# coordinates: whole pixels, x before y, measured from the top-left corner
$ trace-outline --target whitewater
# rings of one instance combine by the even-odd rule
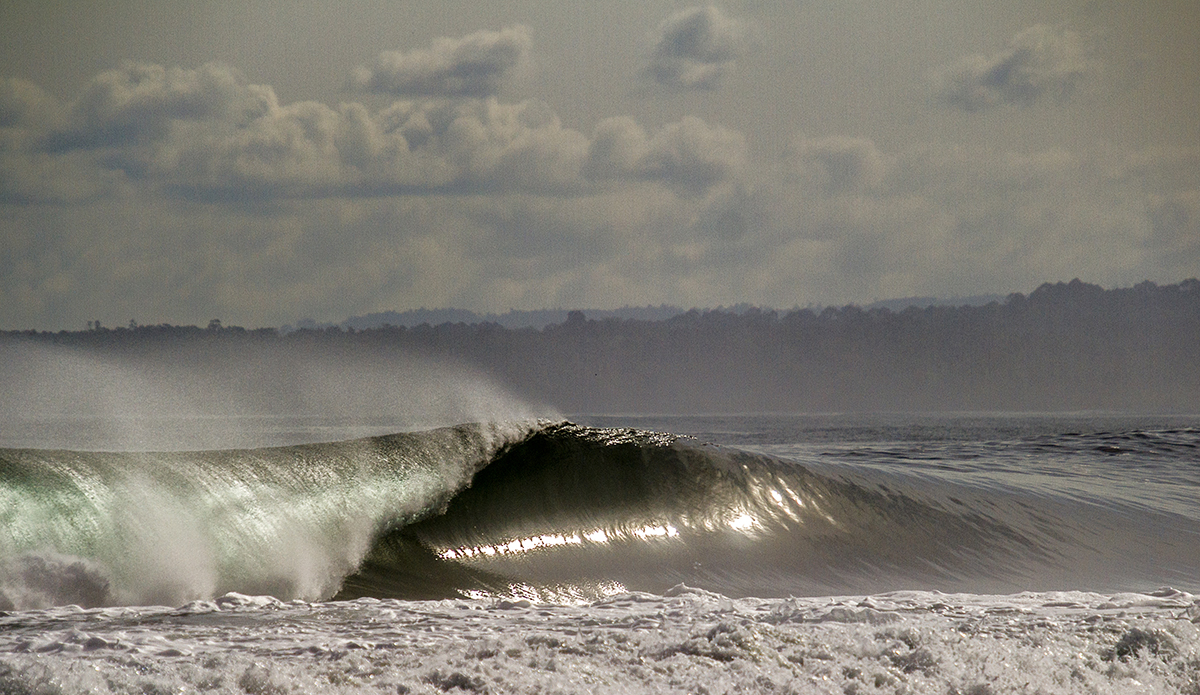
[[[1200,417],[1085,414],[648,416],[488,419],[425,429],[336,418],[231,417],[205,426],[216,434],[203,447],[121,446],[90,418],[30,418],[0,434],[0,692],[427,693],[455,692],[854,693],[1198,693],[1200,681]]]

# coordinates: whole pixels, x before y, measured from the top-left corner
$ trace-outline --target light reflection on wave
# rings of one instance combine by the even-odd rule
[[[439,558],[450,561],[515,555],[528,552],[549,550],[567,546],[600,545],[625,540],[657,541],[679,539],[681,535],[677,524],[669,522],[651,522],[627,528],[597,528],[566,533],[549,533],[509,539],[496,543],[454,547],[441,549],[437,554]],[[734,509],[724,515],[719,520],[710,517],[693,524],[684,520],[685,528],[708,532],[731,531],[746,535],[753,535],[766,530],[764,522],[748,510]],[[783,498],[778,491],[772,490],[774,498],[780,503]]]
[[[511,555],[566,546],[581,546],[587,543],[600,545],[623,539],[636,538],[642,540],[679,538],[679,531],[673,524],[650,524],[628,530],[608,529],[596,529],[568,534],[545,534],[509,540],[501,543],[443,549],[437,555],[443,560],[454,560]]]
[[[541,534],[505,539],[499,542],[443,548],[436,553],[440,559],[452,561],[493,558],[588,544],[601,545],[614,542],[635,540],[646,541],[680,539],[679,526],[689,530],[711,533],[732,532],[750,536],[766,532],[769,525],[785,519],[793,523],[803,523],[799,510],[806,508],[805,501],[800,494],[786,485],[776,487],[752,489],[749,497],[756,502],[757,512],[749,507],[740,505],[720,512],[707,514],[698,519],[680,518],[674,521],[658,521],[614,527]],[[829,521],[836,524],[830,515],[822,514]]]

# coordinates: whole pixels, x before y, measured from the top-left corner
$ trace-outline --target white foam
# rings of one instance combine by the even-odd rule
[[[1200,601],[1188,593],[1161,590],[1146,594],[1028,593],[1010,596],[949,595],[932,592],[900,592],[871,596],[774,599],[733,599],[680,586],[664,595],[624,594],[585,606],[541,605],[524,600],[410,602],[368,599],[342,603],[292,603],[235,594],[178,608],[53,609],[12,613],[0,618],[0,691],[39,692],[52,685],[67,692],[162,692],[171,691],[341,693],[533,692],[708,693],[745,692],[888,693],[1190,693],[1200,675]]]

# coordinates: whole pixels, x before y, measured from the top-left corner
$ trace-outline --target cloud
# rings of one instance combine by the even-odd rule
[[[429,49],[405,53],[394,51],[381,52],[373,61],[356,69],[352,77],[357,88],[373,93],[397,96],[482,97],[496,95],[505,77],[527,60],[531,45],[529,30],[520,24],[497,31],[480,31],[458,39],[438,38]]]
[[[1005,50],[989,55],[973,55],[937,72],[934,79],[938,99],[945,105],[967,111],[978,111],[1005,105],[1029,106],[1045,98],[1066,98],[1093,68],[1084,39],[1078,33],[1062,27],[1035,25],[1017,34]]]
[[[588,173],[569,174],[593,183],[568,195],[530,193],[526,184],[470,194],[295,195],[271,205],[230,205],[164,196],[153,186],[128,186],[111,199],[55,208],[52,215],[34,206],[8,205],[0,219],[0,327],[82,327],[87,320],[204,323],[213,316],[240,325],[279,325],[309,314],[324,320],[411,306],[463,306],[479,310],[658,303],[709,306],[745,301],[782,307],[928,294],[957,295],[1031,290],[1043,281],[1080,276],[1107,285],[1177,280],[1195,274],[1200,203],[1194,184],[1198,159],[1143,152],[1102,156],[1057,149],[1019,153],[970,146],[924,145],[889,151],[864,138],[797,138],[783,157],[749,160],[729,131],[726,151],[720,130],[695,119],[647,132],[626,118],[602,122],[590,136],[557,134],[543,107],[480,102],[437,109],[415,104],[392,106],[388,117],[362,108],[293,104],[262,124],[261,137],[335,167],[317,176],[309,163],[263,165],[262,181],[290,180],[297,191],[390,161],[428,150],[431,159],[408,162],[412,166],[446,166],[449,177],[505,176],[510,169],[496,164],[523,152],[540,159],[538,139],[574,138],[573,148],[551,148]],[[675,188],[708,168],[693,162],[723,152],[722,176],[701,196]],[[490,136],[511,129],[492,151],[474,143],[479,126]],[[213,179],[227,196],[237,192],[229,173],[216,168]],[[420,130],[413,119],[429,124],[414,153],[402,133]],[[229,151],[261,151],[267,145],[244,142]],[[227,153],[215,158],[221,166],[233,165]]]
[[[82,328],[87,320],[200,323],[214,317],[242,325],[281,325],[308,314],[324,320],[412,306],[461,306],[477,310],[660,303],[711,306],[745,301],[783,307],[897,296],[1024,292],[1047,280],[1081,277],[1108,285],[1178,280],[1194,273],[1199,260],[1200,158],[1194,149],[1084,151],[1054,148],[1021,152],[933,143],[887,149],[862,136],[794,137],[786,147],[751,148],[741,132],[690,115],[651,128],[626,115],[603,119],[587,134],[566,126],[549,105],[532,99],[513,103],[496,98],[403,99],[384,104],[300,102],[281,105],[270,87],[252,85],[232,68],[213,64],[192,70],[130,64],[98,76],[74,102],[59,103],[28,82],[0,82],[0,285],[0,327]]]
[[[62,117],[62,108],[58,101],[39,86],[31,82],[17,78],[0,78],[0,129],[16,129],[45,128],[48,123],[53,123]]]
[[[667,124],[650,138],[632,118],[620,117],[606,119],[597,125],[589,149],[584,171],[594,179],[622,179],[659,180],[686,195],[700,195],[720,182],[734,179],[745,167],[747,159],[746,143],[741,133],[718,126],[710,126],[698,117],[688,116],[677,122]]]
[[[694,89],[709,90],[716,89],[739,57],[749,50],[748,26],[745,22],[725,15],[715,6],[689,8],[673,14],[659,26],[658,35],[650,63],[644,73],[659,85],[670,89],[689,90]]]
[[[1164,261],[1179,267],[1182,273],[1191,272],[1200,265],[1200,188],[1163,195],[1157,194],[1148,197],[1148,210],[1153,232],[1149,241],[1154,249],[1164,255]]]
[[[0,142],[0,204],[37,205],[41,204],[68,205],[86,203],[111,194],[116,184],[113,176],[96,166],[92,158],[78,154],[50,155],[19,142]]]
[[[743,266],[725,265],[713,275],[742,279],[745,295],[772,297],[777,305],[800,287],[810,300],[832,302],[912,295],[963,295],[1027,291],[1047,280],[1085,276],[1105,285],[1130,285],[1144,279],[1172,282],[1195,274],[1200,252],[1196,239],[1200,207],[1194,184],[1200,158],[1173,150],[1092,153],[1054,148],[1019,153],[976,146],[927,143],[886,152],[869,140],[856,138],[806,138],[800,135],[774,168],[766,160],[754,163],[753,195],[724,197],[703,215],[725,226],[752,218],[741,239],[730,238],[712,253]],[[830,176],[830,157],[845,177]]]
[[[1167,151],[1155,149],[1140,152],[1129,160],[1120,178],[1130,181],[1137,181],[1148,191],[1145,197],[1145,208],[1150,231],[1145,241],[1145,248],[1162,267],[1172,269],[1172,277],[1195,276],[1200,264],[1200,188],[1195,183],[1200,180],[1200,148],[1193,147]]]
[[[491,99],[456,102],[398,102],[375,114],[358,103],[343,104],[336,109],[312,101],[281,107],[241,129],[199,137],[184,132],[171,169],[160,173],[175,193],[202,199],[219,199],[238,196],[298,198],[505,192],[515,190],[552,195],[569,194],[584,185],[579,173],[588,146],[584,135],[564,127],[547,106],[533,100],[510,105]]]
[[[803,177],[805,186],[816,187],[830,194],[871,190],[878,187],[883,181],[887,167],[887,157],[878,150],[872,141],[867,139],[833,136],[816,139],[799,137],[794,140],[786,154],[799,176]]]
[[[742,134],[689,117],[667,124],[650,137],[631,119],[606,120],[595,132],[596,141],[564,125],[552,108],[534,99],[510,104],[496,98],[399,100],[375,111],[356,101],[333,106],[311,101],[281,105],[270,87],[250,84],[234,69],[214,63],[194,70],[130,63],[98,75],[49,131],[8,128],[0,132],[0,196],[10,203],[82,200],[102,193],[122,177],[129,185],[149,187],[189,201],[238,203],[309,198],[521,193],[555,196],[583,195],[600,185],[655,181],[684,196],[702,195],[713,186],[737,176],[745,166],[746,148]],[[31,108],[45,101],[31,85],[9,85],[9,122],[28,121]]]
[[[710,126],[698,118],[689,116],[667,125],[649,141],[647,151],[639,163],[639,171],[648,178],[661,178],[684,190],[698,195],[720,181],[730,179],[745,166],[746,144],[741,133],[718,126]]]
[[[42,151],[42,137],[47,129],[61,126],[65,118],[65,107],[36,84],[20,79],[0,78],[0,203],[33,204],[59,204],[84,202],[103,194],[108,188],[107,177],[84,155],[59,156]]]
[[[53,151],[129,146],[164,137],[173,124],[185,121],[210,123],[220,121],[236,126],[248,123],[270,111],[276,101],[272,88],[247,84],[244,77],[233,68],[217,63],[210,63],[198,69],[168,68],[159,65],[127,62],[117,69],[100,73],[72,105],[65,128],[53,130],[46,138],[46,150]]]

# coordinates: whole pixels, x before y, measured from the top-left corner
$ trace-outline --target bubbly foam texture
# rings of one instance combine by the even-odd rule
[[[681,586],[660,595],[625,593],[583,606],[543,605],[520,599],[411,602],[365,599],[350,602],[313,604],[234,594],[177,608],[53,609],[0,616],[0,692],[139,692],[360,693],[518,692],[705,693],[765,692],[866,693],[1191,693],[1200,676],[1200,601],[1190,594],[1166,589],[1147,594],[1029,593],[1007,596],[902,592],[869,596],[799,599],[735,599]]]

